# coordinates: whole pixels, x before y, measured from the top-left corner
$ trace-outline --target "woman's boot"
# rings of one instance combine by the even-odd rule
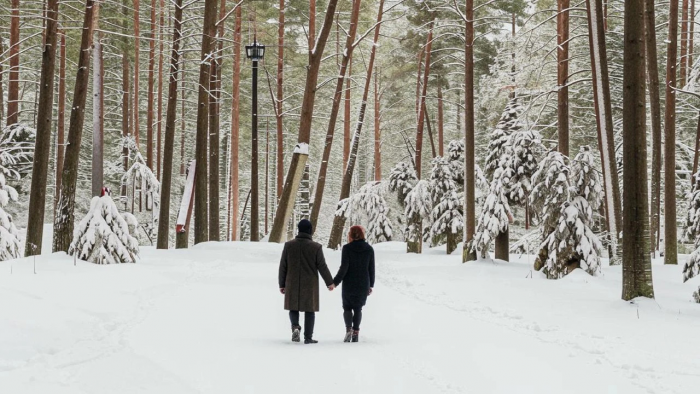
[[[352,338],[353,331],[351,327],[347,327],[346,329],[346,333],[344,338],[344,342],[351,342],[351,338]]]
[[[354,342],[359,342],[359,330],[353,330],[352,333],[352,337],[351,341]]]

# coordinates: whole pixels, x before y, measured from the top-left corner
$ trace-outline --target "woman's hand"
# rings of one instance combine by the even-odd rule
[[[370,288],[368,292],[368,295],[371,295],[373,292],[373,288]]]
[[[285,294],[285,288],[281,288],[279,289],[281,294]]]

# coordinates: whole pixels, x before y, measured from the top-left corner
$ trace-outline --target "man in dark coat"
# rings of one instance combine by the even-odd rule
[[[305,312],[304,344],[318,343],[312,338],[315,319],[315,312],[319,311],[319,284],[318,275],[320,274],[329,290],[334,290],[333,278],[326,264],[321,245],[312,240],[313,227],[309,220],[304,219],[298,223],[298,234],[295,239],[285,243],[279,267],[279,284],[280,292],[285,295],[284,309],[289,311],[293,334],[292,339],[295,343],[300,341],[300,334],[299,315],[300,311]]]

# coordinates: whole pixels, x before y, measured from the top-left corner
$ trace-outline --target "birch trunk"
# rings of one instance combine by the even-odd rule
[[[380,107],[379,78],[379,72],[378,67],[375,66],[374,85],[374,181],[381,181],[382,176],[381,149],[381,139],[380,116],[381,118]]]

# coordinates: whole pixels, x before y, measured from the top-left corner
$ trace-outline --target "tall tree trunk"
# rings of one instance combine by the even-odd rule
[[[691,7],[690,12],[689,28],[688,39],[688,45],[687,62],[688,68],[692,70],[693,65],[694,43],[694,36],[695,14],[695,0],[690,0]]]
[[[372,83],[372,76],[373,70],[383,13],[384,0],[380,0],[378,11],[377,22],[375,27],[373,43],[367,67],[367,72],[357,124],[353,137],[351,150],[348,164],[343,177],[339,202],[349,197],[355,164],[357,160],[357,156],[368,98],[370,86]],[[329,239],[328,248],[337,249],[341,243],[342,235],[346,220],[345,216],[339,216],[335,215]]]
[[[19,11],[20,5],[20,0],[11,0],[10,34],[9,63],[8,89],[7,110],[7,124],[8,126],[19,122],[19,78],[20,44],[20,31],[19,27],[20,21]]]
[[[210,168],[209,187],[209,240],[214,241],[220,241],[220,193],[219,188],[220,176],[219,178],[220,161],[219,157],[220,153],[220,132],[219,134],[220,114],[221,84],[221,64],[222,60],[224,27],[225,23],[218,24],[217,31],[216,52],[211,61],[210,76],[210,88],[211,92],[210,96],[209,113],[209,136],[210,140],[209,151]],[[226,15],[226,0],[221,0],[218,20],[223,20]]]
[[[276,164],[276,199],[279,199],[282,193],[284,170],[283,158],[284,146],[283,113],[283,92],[284,70],[284,47],[285,25],[285,0],[279,0],[278,45],[277,74],[276,83],[276,128],[277,133],[276,142],[277,147],[276,152],[277,159]]]
[[[689,16],[689,0],[682,0],[681,32],[680,37],[681,37],[680,48],[680,81],[679,85],[681,88],[685,86],[686,82],[687,71],[691,65],[687,64],[688,56],[688,36],[689,26],[688,22]]]
[[[315,41],[316,22],[315,24],[316,18],[316,0],[309,0],[309,30],[308,39],[309,51],[312,51],[316,40]]]
[[[337,0],[329,0],[326,12],[325,19],[313,51],[309,50],[309,63],[307,67],[307,73],[303,99],[300,114],[300,121],[298,141],[301,148],[293,153],[287,177],[276,213],[272,229],[269,238],[271,242],[282,242],[285,226],[289,219],[299,187],[299,183],[308,155],[308,146],[304,148],[310,142],[311,126],[320,64],[328,37],[330,33],[337,4]]]
[[[4,53],[4,49],[3,42],[4,41],[0,40],[0,122],[5,119],[4,110],[4,96],[3,81],[3,77],[4,73],[3,68],[2,54]]]
[[[180,157],[181,161],[180,174],[185,177],[186,173],[186,168],[187,166],[185,154],[186,130],[186,106],[185,108],[186,100],[186,89],[181,89],[181,103],[180,132]],[[186,71],[185,70],[186,64],[185,59],[187,54],[183,52],[181,56],[182,61],[181,62],[182,69],[180,79],[185,82]]]
[[[162,160],[162,124],[163,120],[162,113],[163,91],[163,72],[164,58],[163,54],[164,50],[165,33],[164,23],[165,5],[164,0],[160,0],[160,9],[159,32],[160,41],[159,46],[159,59],[158,82],[157,122],[157,158],[156,162],[157,174],[157,179],[161,180]]]
[[[129,73],[130,69],[128,47],[128,14],[127,1],[123,0],[122,5],[122,14],[123,12],[122,27],[122,79],[122,137],[125,138],[129,136],[130,132],[130,84]],[[124,172],[128,170],[129,156],[129,151],[125,143],[122,149],[122,163]],[[120,193],[126,208],[127,200],[127,187],[126,183],[122,183]]]
[[[234,241],[238,240],[239,234],[239,224],[238,220],[239,202],[239,104],[240,66],[241,26],[241,7],[238,7],[235,12],[235,20],[233,49],[234,53],[233,68],[231,123],[231,152],[229,198],[229,210],[230,240]]]
[[[212,51],[218,5],[216,0],[205,0],[201,53],[201,61],[199,73],[199,86],[196,137],[196,150],[195,213],[195,220],[194,239],[195,244],[208,241],[209,230],[208,221],[208,175],[208,159],[207,155],[208,141],[208,124],[209,83],[210,65],[208,61]]]
[[[28,214],[28,222],[25,249],[25,256],[30,256],[40,254],[42,248],[47,179],[51,140],[51,128],[53,104],[53,96],[58,17],[58,0],[48,0],[47,4],[44,46],[42,52],[42,60],[37,129],[32,171],[32,180]]]
[[[605,197],[605,204],[606,220],[612,243],[611,246],[614,253],[611,257],[611,264],[620,264],[621,252],[619,245],[619,235],[622,224],[620,192],[614,141],[607,54],[603,23],[602,0],[587,0],[589,42],[594,90],[594,100],[597,125],[599,150],[601,154]]]
[[[415,152],[415,168],[418,179],[421,179],[422,173],[422,156],[423,134],[423,130],[425,122],[426,108],[426,103],[427,87],[430,73],[431,61],[431,52],[433,36],[434,17],[430,24],[430,28],[425,49],[425,67],[423,75],[423,82],[420,100],[420,104],[416,135]]]
[[[569,155],[569,105],[568,85],[569,43],[569,14],[570,0],[557,0],[558,5],[557,24],[557,60],[558,66],[557,70],[558,100],[558,151],[568,157]]]
[[[361,0],[354,0],[353,5],[348,33],[342,58],[331,109],[324,147],[315,190],[314,201],[311,212],[310,219],[315,225],[318,221],[324,195],[328,164],[330,160],[331,150],[340,103],[343,97],[343,86],[346,74],[348,70],[354,48],[354,43],[357,30],[360,10]],[[348,148],[350,144],[345,144]]]
[[[676,124],[676,94],[674,90],[676,86],[677,44],[678,26],[678,0],[670,0],[669,30],[667,51],[666,88],[666,102],[664,126],[664,211],[665,232],[664,264],[677,264],[677,239],[676,206],[675,142]]]
[[[380,116],[380,104],[379,81],[378,83],[379,75],[378,67],[375,66],[374,85],[374,181],[380,181],[382,177],[381,148],[381,139]]]
[[[695,145],[694,154],[694,158],[692,170],[690,180],[691,178],[691,188],[695,181],[695,175],[697,172],[698,166],[698,162],[700,151],[700,112],[698,115],[698,121],[696,129]]]
[[[140,68],[140,62],[139,58],[140,50],[140,27],[139,21],[140,7],[139,0],[133,0],[134,16],[134,24],[133,28],[134,40],[134,79],[133,102],[133,127],[134,137],[137,147],[140,147],[140,124],[139,120],[140,114],[140,102],[139,98],[140,90],[139,86]]]
[[[622,300],[630,300],[636,297],[654,297],[651,268],[648,227],[648,203],[646,136],[645,129],[646,117],[645,110],[644,31],[644,0],[627,0],[625,4],[624,38],[623,117],[623,154],[624,176],[623,192],[624,196],[623,233],[623,281]]]
[[[442,90],[440,85],[438,82],[438,154],[440,157],[444,157],[444,124],[443,103],[443,99]]]
[[[650,233],[652,250],[658,250],[658,245],[660,234],[660,202],[662,157],[661,153],[662,147],[661,115],[660,96],[660,89],[657,48],[654,0],[644,0],[645,4],[645,41],[647,76],[649,83],[649,93],[651,118],[652,148],[651,203],[651,214]]]
[[[464,131],[465,139],[465,156],[464,199],[465,230],[464,237],[462,259],[463,262],[476,260],[476,253],[471,250],[470,245],[474,237],[475,229],[475,171],[474,148],[474,52],[473,44],[474,40],[474,9],[473,0],[466,0],[465,19],[465,93],[465,127]]]
[[[64,134],[65,128],[65,98],[66,94],[65,87],[66,49],[66,36],[64,31],[61,31],[60,57],[59,66],[58,108],[56,153],[55,176],[54,203],[54,220],[58,212],[57,209],[59,198],[59,193],[61,189],[61,185],[65,147],[65,138]]]
[[[415,110],[416,114],[416,120],[418,119],[420,111],[421,95],[421,87],[422,65],[423,57],[425,53],[425,47],[423,47],[419,53],[418,58],[418,67],[416,79],[416,106]]]
[[[163,160],[163,168],[161,184],[160,197],[161,207],[159,213],[157,249],[168,249],[169,244],[170,210],[171,190],[173,167],[173,160],[175,133],[175,126],[177,106],[177,87],[179,67],[179,57],[180,45],[182,34],[181,30],[182,20],[182,0],[176,0],[175,5],[175,11],[173,23],[172,44],[170,59],[167,108],[166,112],[165,135],[165,142]]]
[[[102,188],[104,185],[104,172],[103,168],[104,160],[104,80],[103,53],[101,41],[99,36],[96,32],[93,38],[94,42],[93,49],[93,126],[92,161],[92,196],[100,196]],[[96,3],[95,17],[94,19],[96,23],[99,17],[99,3]]]
[[[154,125],[155,83],[156,35],[156,0],[151,0],[150,19],[150,31],[149,50],[147,96],[147,146],[146,159],[147,165],[153,172],[160,172],[154,167],[153,152],[153,137]]]
[[[89,82],[91,43],[93,25],[94,5],[94,0],[86,0],[85,11],[77,71],[68,132],[68,140],[65,155],[63,176],[58,207],[60,211],[55,220],[54,225],[53,252],[67,251],[71,242],[73,232],[75,203],[79,158],[85,111],[85,106]]]
[[[352,57],[349,57],[345,91],[343,129],[343,164],[342,171],[345,171],[348,161],[350,153],[350,147],[351,143],[350,138],[351,122],[351,95]]]

